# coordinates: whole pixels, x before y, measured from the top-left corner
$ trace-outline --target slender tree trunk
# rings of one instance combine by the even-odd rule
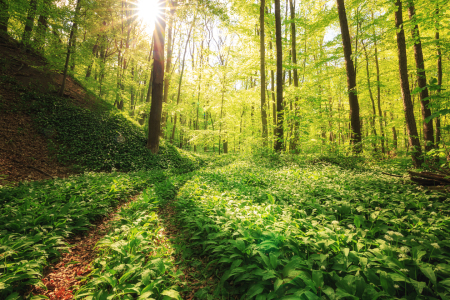
[[[30,0],[30,5],[28,11],[27,17],[24,30],[22,37],[22,43],[26,45],[27,44],[29,43],[34,26],[35,17],[37,8],[37,0]],[[72,29],[73,31],[73,26]]]
[[[265,90],[266,84],[265,61],[265,25],[264,21],[265,5],[265,0],[261,0],[260,9],[260,70],[261,76],[260,91],[261,109],[262,129],[262,133],[263,143],[264,147],[267,146],[267,140],[268,136],[267,123],[266,100],[266,95]]]
[[[397,133],[395,126],[395,124],[392,128],[393,138],[393,149],[397,150],[398,146],[398,142]],[[394,115],[391,111],[391,120],[393,123],[394,119]],[[385,117],[386,119],[386,114]]]
[[[396,5],[398,9],[395,13],[395,23],[397,30],[397,39],[399,66],[400,79],[405,117],[408,133],[409,143],[412,148],[412,159],[415,167],[417,168],[421,166],[422,162],[422,152],[418,135],[411,98],[409,83],[408,79],[407,58],[405,36],[403,26],[402,5],[401,0],[397,0]]]
[[[187,39],[184,51],[181,67],[181,71],[179,81],[177,96],[177,105],[179,105],[181,92],[181,88],[182,80],[184,72],[185,64],[185,59],[187,51],[187,49],[191,35],[192,29],[193,29],[196,19],[194,16],[194,19],[190,28]],[[175,112],[175,116],[172,131],[171,142],[175,141],[174,140],[176,127],[177,120],[177,116]]]
[[[0,32],[2,32],[7,33],[9,18],[9,5],[8,1],[10,0],[0,0]]]
[[[163,103],[167,103],[168,96],[171,78],[171,73],[170,71],[172,67],[172,62],[173,48],[172,44],[174,39],[173,32],[173,25],[175,9],[175,2],[169,0],[168,3],[170,3],[170,10],[168,26],[168,33],[167,52],[167,56],[165,76],[164,85],[164,94]],[[167,112],[163,112],[161,136],[164,136],[164,132],[166,128]]]
[[[436,11],[436,15],[437,19],[436,24],[436,30],[435,37],[437,48],[437,83],[439,87],[437,91],[438,96],[441,92],[443,74],[442,71],[442,56],[440,43],[439,28],[439,8],[437,8]],[[441,118],[438,116],[436,119],[436,144],[438,148],[441,140]],[[436,100],[440,102],[440,99]]]
[[[155,23],[153,59],[154,57],[153,70],[154,75],[152,85],[152,99],[149,120],[148,135],[147,148],[149,148],[152,153],[156,154],[159,150],[159,141],[161,122],[163,95],[164,73],[164,39],[166,23],[165,22],[165,13]],[[163,7],[166,2],[163,0],[158,0],[160,6]]]
[[[283,148],[283,140],[284,136],[283,127],[283,86],[282,47],[281,17],[280,0],[275,0],[275,14],[276,36],[276,57],[277,75],[276,79],[277,85],[277,120],[276,135],[275,150],[280,152]]]
[[[290,5],[291,23],[291,37],[292,57],[292,61],[294,66],[293,71],[293,77],[294,87],[297,89],[299,85],[299,82],[297,66],[297,58],[296,35],[295,12],[295,0],[289,0]],[[293,116],[294,117],[293,124],[293,138],[290,147],[291,151],[295,152],[299,139],[299,123],[297,114],[298,106],[298,98],[296,95],[294,99]]]
[[[429,101],[429,92],[427,86],[426,75],[422,47],[419,30],[417,22],[412,30],[412,37],[414,41],[414,51],[416,64],[418,85],[421,89],[419,94],[420,98],[420,103],[422,115],[423,127],[423,132],[425,147],[425,151],[431,150],[434,146],[434,135],[433,122],[425,122],[425,119],[431,116],[431,111],[428,107]],[[409,0],[409,16],[411,21],[415,23],[415,9],[413,0]]]
[[[52,3],[52,0],[44,0],[41,13],[38,19],[38,23],[36,35],[36,47],[38,50],[42,50],[45,43],[47,31],[48,29],[48,19],[50,7]]]
[[[70,34],[68,43],[66,59],[63,74],[62,84],[59,92],[59,96],[63,96],[64,94],[65,86],[67,75],[69,65],[70,57],[72,50],[72,46],[74,35],[74,29],[76,25],[77,27],[77,20],[78,16],[81,6],[81,0],[77,0],[72,28]]]
[[[374,151],[377,152],[377,143],[376,145],[377,134],[375,124],[376,111],[375,107],[375,103],[371,88],[370,74],[369,69],[369,59],[366,47],[365,46],[363,40],[362,42],[362,47],[363,47],[366,60],[366,67],[367,79],[369,94],[371,100],[372,106],[372,116],[371,121],[372,131],[375,137],[375,141],[371,144],[373,144]]]
[[[340,23],[341,33],[343,44],[344,55],[346,64],[347,76],[347,81],[349,100],[350,111],[351,133],[351,141],[353,145],[353,153],[358,154],[362,152],[361,141],[361,130],[359,112],[359,104],[357,95],[356,80],[356,75],[355,70],[353,65],[351,44],[349,31],[344,3],[344,0],[336,0]]]
[[[380,73],[378,55],[377,42],[376,38],[375,27],[374,28],[374,42],[375,60],[377,77],[377,103],[378,109],[379,123],[381,135],[382,136],[381,143],[382,151],[383,155],[386,152],[385,147],[385,136],[383,124],[382,120],[381,99],[381,90]],[[373,11],[372,14],[372,20],[374,19],[373,15]]]

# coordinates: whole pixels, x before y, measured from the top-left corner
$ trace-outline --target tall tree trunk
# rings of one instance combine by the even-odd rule
[[[409,83],[408,79],[407,58],[405,36],[403,26],[402,5],[401,0],[397,0],[396,5],[398,9],[395,13],[395,23],[397,30],[397,39],[399,66],[400,79],[405,117],[406,124],[407,126],[409,143],[412,148],[412,159],[415,167],[417,168],[421,166],[422,162],[422,152],[418,135],[411,98]]]
[[[297,66],[297,59],[296,36],[295,12],[295,3],[293,0],[289,0],[290,7],[291,23],[291,37],[292,57],[292,61],[294,66],[293,71],[293,75],[294,87],[298,89],[299,83],[298,73]],[[296,96],[294,101],[293,114],[294,119],[293,122],[293,137],[292,141],[290,145],[290,150],[294,152],[296,151],[297,144],[299,139],[299,123],[297,114],[298,106],[298,97]]]
[[[170,10],[168,26],[168,33],[167,52],[167,56],[165,76],[164,85],[164,92],[163,103],[167,103],[171,77],[172,60],[173,48],[172,44],[174,39],[173,32],[173,25],[175,9],[175,2],[171,0],[167,1],[170,5]],[[164,132],[166,128],[167,112],[163,112],[161,136],[164,136]]]
[[[431,150],[434,146],[434,135],[433,122],[425,122],[425,119],[431,116],[431,111],[428,107],[429,101],[429,92],[427,86],[426,75],[421,41],[420,37],[419,28],[416,22],[415,12],[415,8],[413,0],[409,0],[409,16],[411,21],[415,24],[412,30],[412,37],[414,41],[414,51],[416,64],[418,85],[421,89],[420,94],[419,92],[422,116],[423,126],[423,132],[425,147],[425,151]]]
[[[147,148],[149,148],[152,153],[156,154],[159,150],[159,141],[161,122],[163,95],[164,71],[164,49],[165,29],[166,25],[165,20],[165,13],[163,13],[159,19],[155,22],[154,41],[153,56],[154,60],[153,67],[153,73],[154,75],[152,85],[152,99],[149,120],[148,135]],[[165,2],[164,0],[158,0],[160,7],[164,6]]]
[[[362,153],[361,140],[361,130],[359,112],[359,106],[357,94],[356,81],[356,75],[353,63],[352,56],[351,42],[347,20],[346,12],[344,4],[344,0],[336,0],[340,23],[341,33],[343,45],[344,54],[346,65],[347,77],[347,81],[349,100],[350,111],[351,133],[351,142],[353,145],[353,152],[357,154]]]
[[[22,43],[25,44],[25,45],[29,43],[33,29],[37,7],[37,0],[30,0],[30,5],[28,10],[27,17],[24,30],[22,37]]]
[[[437,83],[439,87],[437,91],[438,96],[441,92],[443,74],[442,71],[442,56],[440,44],[439,27],[439,8],[437,8],[436,11],[436,15],[437,19],[436,24],[436,30],[435,37],[437,48]],[[436,143],[437,147],[438,147],[441,140],[441,119],[439,115],[436,119]],[[440,99],[437,100],[440,101]]]
[[[267,140],[268,136],[267,123],[266,100],[266,94],[265,90],[266,84],[265,61],[265,25],[264,21],[265,5],[265,0],[261,0],[260,9],[260,71],[261,75],[260,92],[261,108],[262,130],[263,145],[267,147]]]
[[[373,143],[373,147],[375,152],[377,152],[377,143],[376,145],[377,134],[375,124],[376,111],[375,107],[375,103],[371,88],[370,74],[369,69],[369,59],[368,55],[367,50],[363,41],[361,41],[365,56],[366,64],[367,81],[368,85],[369,95],[371,100],[372,108],[372,116],[371,120],[372,132],[373,133],[375,137],[375,141]]]
[[[74,27],[77,26],[77,20],[78,16],[81,6],[81,0],[77,0],[72,28],[70,34],[68,43],[66,59],[63,74],[62,84],[59,92],[59,96],[63,96],[65,88],[65,86],[67,75],[69,65],[70,57],[72,50],[72,46],[74,35]]]
[[[277,86],[277,123],[276,132],[275,151],[281,151],[283,147],[283,139],[284,135],[283,128],[283,86],[282,47],[281,17],[280,0],[275,0],[275,14],[276,36],[276,58],[277,74],[276,78]]]
[[[383,155],[386,152],[385,147],[385,136],[382,118],[381,101],[381,90],[380,73],[378,55],[377,42],[375,30],[375,26],[374,29],[374,45],[376,70],[377,76],[376,74],[377,82],[377,102],[378,110],[379,122],[381,137],[382,137],[381,142],[382,151]],[[371,12],[372,16],[372,20],[374,19],[373,12],[374,11]]]
[[[185,64],[185,59],[189,42],[196,18],[194,16],[194,19],[190,28],[187,39],[185,47],[182,61],[181,66],[181,71],[179,81],[177,96],[177,105],[179,105],[181,92],[181,88],[182,80],[184,72]],[[177,119],[177,115],[175,112],[175,116],[172,131],[171,142],[175,141],[174,140],[176,127]]]
[[[272,104],[272,115],[273,119],[274,135],[275,137],[276,131],[277,118],[276,111],[276,106],[275,87],[275,76],[273,68],[271,71],[271,86]],[[270,45],[270,50],[272,50],[272,42],[270,42],[269,47]]]
[[[50,7],[53,1],[54,0],[44,0],[41,13],[38,19],[38,25],[36,31],[36,47],[38,50],[42,50],[45,43],[47,31],[48,29],[48,19]]]
[[[2,32],[7,33],[9,18],[9,5],[8,1],[10,0],[0,0],[0,32]]]

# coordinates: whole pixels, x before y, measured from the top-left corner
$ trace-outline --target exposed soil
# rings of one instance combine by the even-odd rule
[[[72,172],[68,166],[62,165],[53,158],[48,148],[48,143],[52,136],[46,135],[42,132],[38,132],[33,123],[32,117],[24,112],[20,94],[29,90],[45,93],[56,93],[62,82],[62,75],[54,71],[50,65],[39,54],[25,48],[8,36],[0,35],[0,185],[28,180],[40,180],[66,176]],[[78,84],[69,77],[67,81],[64,96],[71,99],[74,105],[90,109],[98,109],[101,105]]]
[[[68,252],[63,253],[59,261],[49,266],[45,271],[44,278],[41,280],[48,290],[34,285],[31,292],[34,295],[45,295],[51,300],[68,300],[73,298],[73,295],[82,283],[81,279],[91,271],[90,266],[91,262],[96,258],[95,246],[99,240],[105,236],[109,232],[112,223],[116,218],[119,211],[137,198],[138,195],[132,197],[126,202],[116,207],[114,211],[109,216],[97,221],[91,229],[87,232],[70,238],[65,241],[69,246]]]

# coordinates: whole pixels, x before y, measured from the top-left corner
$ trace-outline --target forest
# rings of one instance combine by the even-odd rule
[[[0,300],[130,299],[253,299],[260,300],[283,299],[450,299],[450,4],[445,0],[89,0],[0,0]]]

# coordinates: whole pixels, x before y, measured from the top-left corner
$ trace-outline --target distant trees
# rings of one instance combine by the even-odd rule
[[[157,40],[156,32],[147,28],[148,14],[138,14],[138,2],[130,0],[83,1],[77,8],[77,0],[58,2],[52,0],[0,0],[0,30],[44,54],[51,65],[61,69],[65,78],[72,75],[93,93],[109,102],[149,129],[148,147],[157,152],[156,132],[178,146],[191,149],[224,153],[260,149],[295,153],[310,152],[349,154],[369,153],[380,157],[400,155],[413,151],[415,164],[419,166],[424,154],[447,150],[449,125],[446,107],[450,107],[448,83],[449,62],[445,58],[449,50],[448,28],[442,25],[448,16],[445,0],[436,0],[430,5],[426,0],[401,0],[394,9],[401,5],[410,13],[408,22],[398,19],[395,24],[388,17],[394,6],[388,2],[352,1],[338,0],[326,3],[306,0],[297,5],[294,0],[251,3],[243,0],[234,0],[225,5],[220,1],[168,1],[166,9],[167,25],[167,38]],[[397,47],[392,44],[388,34],[397,30]],[[407,59],[415,59],[415,67],[407,69]],[[161,104],[158,88],[161,82],[163,87]],[[164,66],[162,79],[155,73]],[[64,95],[64,83],[60,88],[60,94]],[[149,110],[153,118],[147,120]],[[339,35],[334,28],[339,25]]]

